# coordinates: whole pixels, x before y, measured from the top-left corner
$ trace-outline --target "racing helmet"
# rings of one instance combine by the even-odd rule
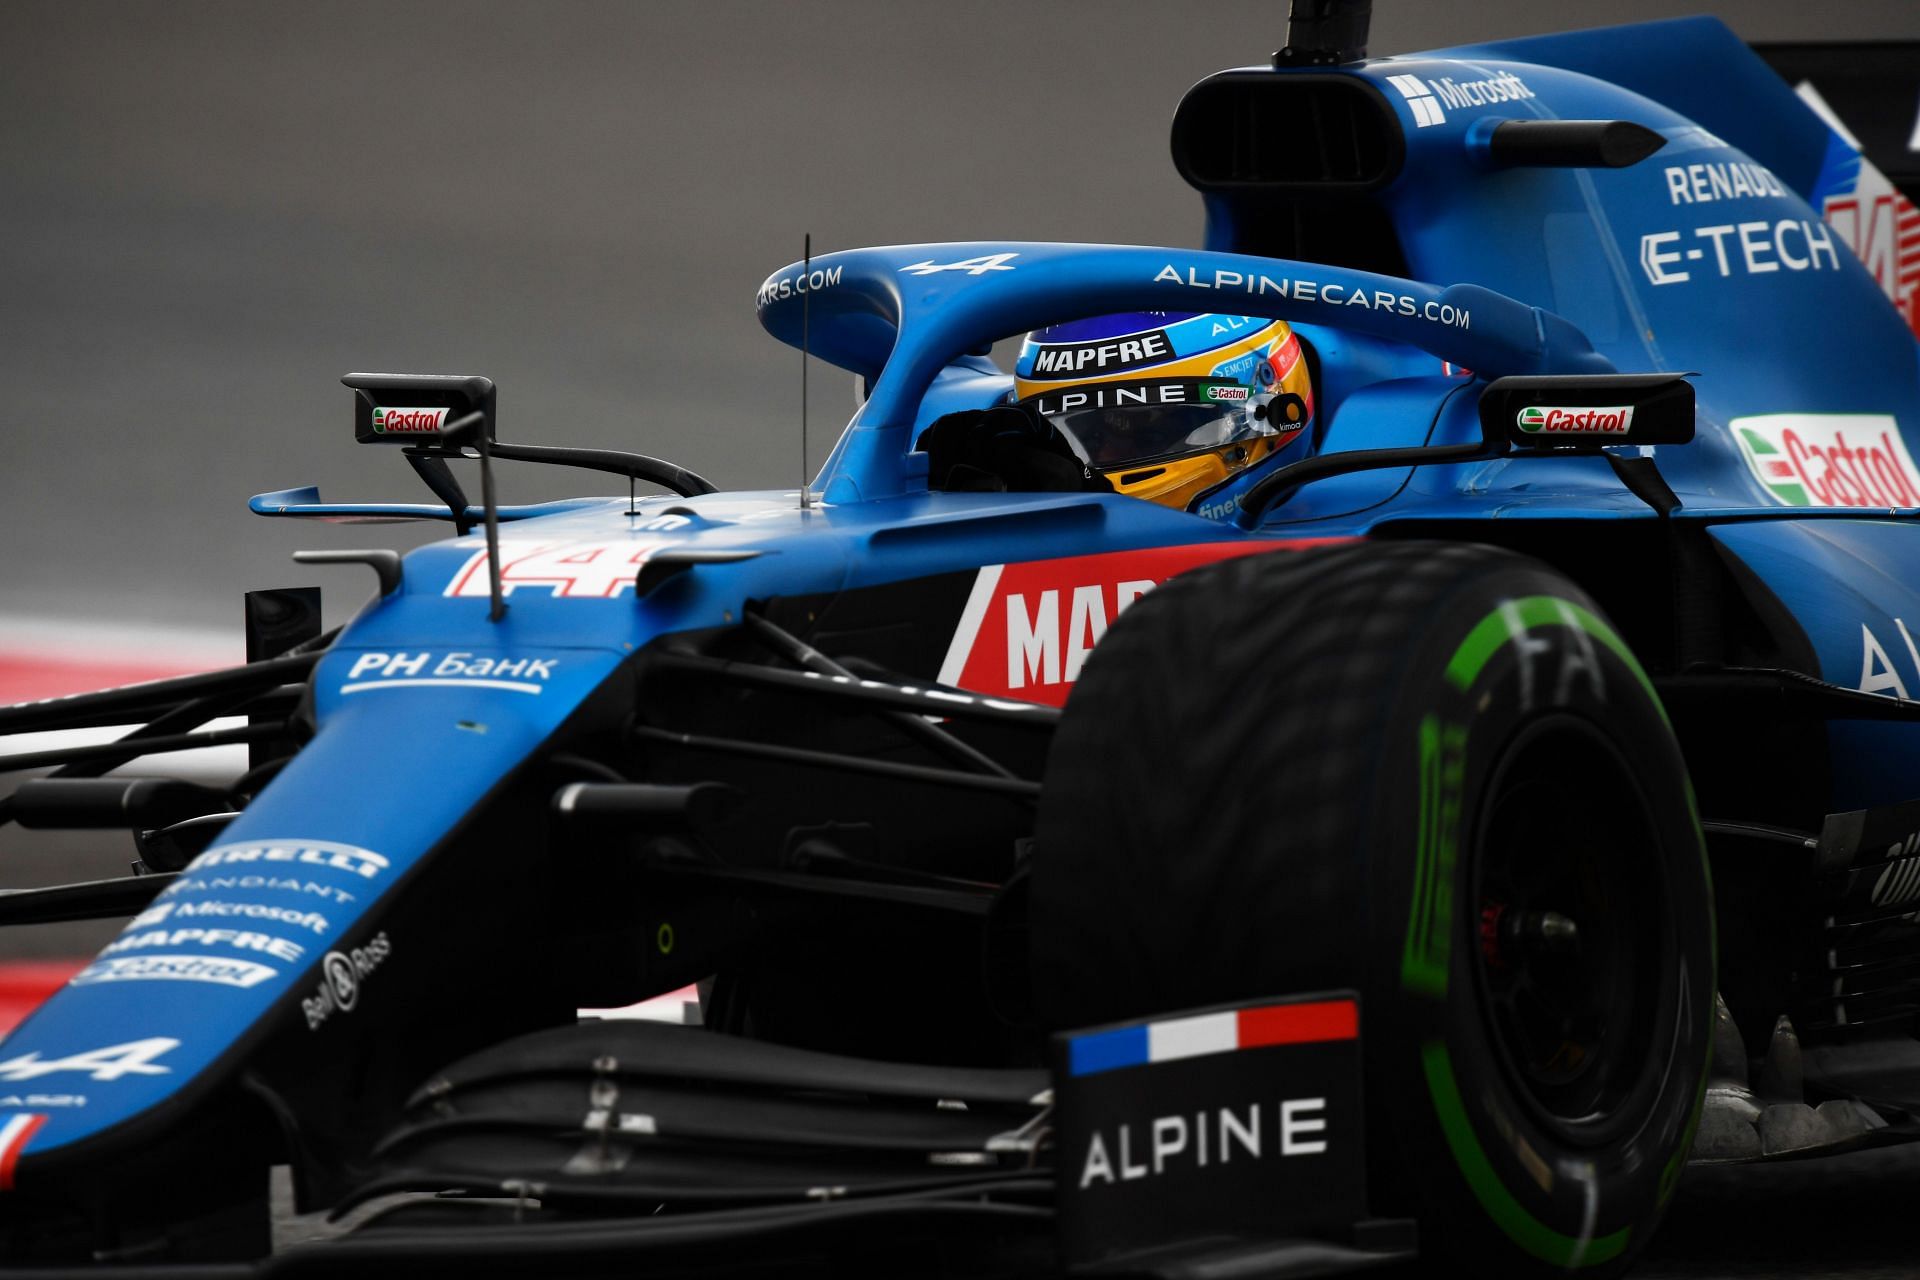
[[[1085,464],[1120,492],[1184,510],[1198,495],[1287,446],[1307,428],[1313,414],[1313,390],[1299,340],[1287,323],[1249,316],[1138,311],[1090,318],[1033,331],[1024,341],[1015,366],[1014,397],[1022,408],[1053,426]]]

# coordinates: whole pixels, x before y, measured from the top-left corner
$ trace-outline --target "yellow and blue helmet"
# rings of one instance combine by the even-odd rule
[[[1023,408],[1052,424],[1089,468],[1105,477],[1116,491],[1183,509],[1197,496],[1290,444],[1311,422],[1314,393],[1298,337],[1285,322],[1246,316],[1139,311],[1089,318],[1034,331],[1026,337],[1016,362],[1014,396]]]

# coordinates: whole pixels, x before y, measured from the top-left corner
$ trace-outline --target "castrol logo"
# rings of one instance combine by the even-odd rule
[[[1555,434],[1593,436],[1624,436],[1629,434],[1633,413],[1633,406],[1563,408],[1543,406],[1530,406],[1520,410],[1516,420],[1520,431],[1530,434]]]
[[[372,414],[372,429],[377,434],[435,434],[441,429],[450,410],[444,408],[408,408],[376,407]]]
[[[1728,425],[1753,475],[1775,499],[1786,505],[1888,508],[1920,507],[1920,471],[1909,451],[1900,425],[1892,415],[1783,413],[1734,418]]]

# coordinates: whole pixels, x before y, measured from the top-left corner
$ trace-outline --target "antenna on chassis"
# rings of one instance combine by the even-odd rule
[[[802,470],[800,492],[800,507],[803,511],[810,508],[810,477],[807,442],[808,390],[810,295],[810,289],[802,294],[802,398],[800,419],[801,431],[801,458]],[[809,232],[803,236],[803,268],[801,279],[803,286],[810,277],[811,237]]]

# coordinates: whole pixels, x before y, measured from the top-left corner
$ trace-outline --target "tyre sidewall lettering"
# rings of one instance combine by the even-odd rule
[[[1374,999],[1398,1005],[1387,1053],[1370,1055],[1379,1084],[1401,1101],[1401,1120],[1425,1128],[1463,1174],[1451,1197],[1459,1210],[1484,1214],[1518,1247],[1559,1265],[1602,1263],[1628,1246],[1626,1227],[1652,1212],[1641,1164],[1679,1139],[1695,1114],[1698,1087],[1674,1088],[1671,1077],[1700,1071],[1707,1020],[1675,1011],[1711,1009],[1711,948],[1703,961],[1678,940],[1685,979],[1662,997],[1656,1027],[1673,1027],[1653,1104],[1628,1137],[1586,1152],[1548,1134],[1512,1096],[1474,995],[1473,845],[1493,767],[1519,733],[1546,714],[1572,714],[1595,724],[1618,750],[1658,744],[1657,758],[1636,761],[1642,775],[1678,780],[1644,792],[1660,831],[1694,831],[1694,848],[1666,850],[1666,857],[1701,858],[1684,771],[1658,703],[1591,604],[1549,575],[1508,569],[1459,591],[1409,665],[1389,725],[1376,798],[1386,826],[1374,849],[1407,851],[1376,859],[1372,884],[1387,936],[1400,935],[1401,944],[1381,968]],[[1705,873],[1680,872],[1682,893],[1704,897]],[[1693,919],[1694,903],[1670,905],[1669,919]]]

